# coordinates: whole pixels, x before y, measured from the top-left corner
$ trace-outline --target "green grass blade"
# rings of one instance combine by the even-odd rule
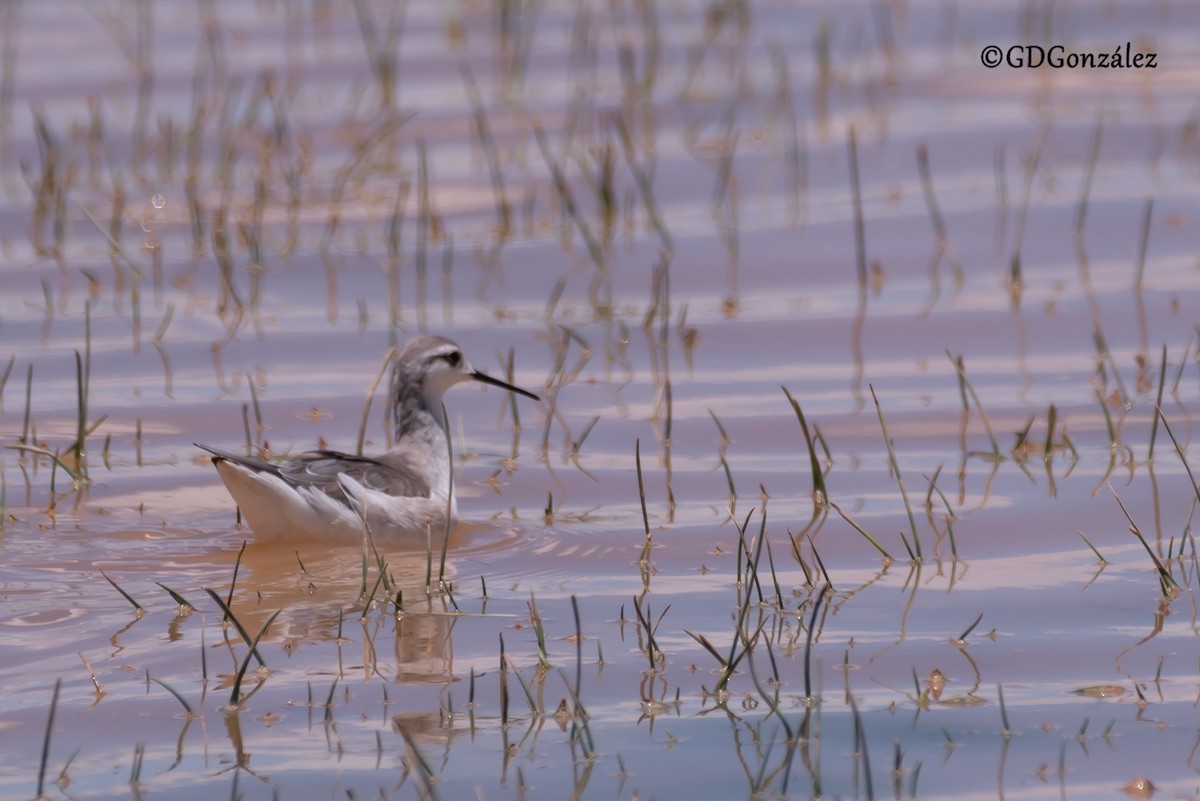
[[[145,612],[144,607],[138,602],[101,569],[98,570],[108,583],[115,589],[135,608],[136,612],[139,617]]]

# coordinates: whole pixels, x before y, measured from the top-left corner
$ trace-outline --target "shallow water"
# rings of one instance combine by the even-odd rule
[[[1162,798],[1195,796],[1196,621],[1193,482],[1188,474],[1197,405],[1196,9],[1184,3],[1111,3],[1103,9],[850,5],[828,10],[779,4],[554,4],[497,11],[413,3],[395,28],[387,4],[127,4],[99,11],[53,2],[5,6],[0,130],[0,440],[69,452],[79,426],[76,352],[87,371],[87,482],[76,485],[45,456],[5,449],[0,595],[0,797],[33,797],[57,679],[43,789],[48,798],[565,797],[1143,797],[1134,783],[1149,778]],[[256,544],[195,442],[281,454],[319,445],[354,451],[366,396],[389,346],[423,329],[454,337],[479,367],[512,380],[547,397],[537,405],[488,389],[460,388],[446,398],[455,440],[460,513],[441,588],[425,592],[440,555]],[[1155,71],[983,69],[982,46],[1032,41],[1031,29],[1080,50],[1130,42],[1159,54]],[[809,449],[783,385],[813,430],[830,500],[888,552],[887,559],[830,506],[815,506]],[[867,283],[859,285],[849,139],[854,128]],[[923,144],[947,237],[939,243],[917,162]],[[481,143],[462,67],[477,83],[491,144]],[[511,209],[510,230],[500,227],[490,161],[496,160]],[[754,643],[719,696],[720,661],[743,650],[738,630]],[[368,453],[387,442],[378,396],[365,429]],[[226,599],[257,648],[263,668],[205,588]],[[538,127],[571,192],[572,213],[535,138]],[[392,104],[383,101],[386,54],[399,52]],[[877,399],[904,483],[890,470]],[[611,115],[631,128],[632,168]],[[1155,558],[1180,586],[1164,599]],[[1155,555],[1130,534],[1117,494]],[[640,449],[650,559],[634,453]],[[540,670],[535,620],[544,625],[546,670]],[[602,186],[611,185],[615,212],[602,214]]]

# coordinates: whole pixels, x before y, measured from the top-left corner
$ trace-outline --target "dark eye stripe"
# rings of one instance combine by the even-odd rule
[[[451,367],[457,367],[461,363],[462,357],[461,353],[458,351],[451,351],[450,353],[444,354],[441,356]]]

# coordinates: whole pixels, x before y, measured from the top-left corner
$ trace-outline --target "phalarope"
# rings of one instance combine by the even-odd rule
[[[540,401],[537,395],[475,370],[455,343],[440,336],[419,336],[409,341],[393,362],[390,396],[397,440],[394,446],[381,456],[363,457],[327,450],[312,451],[281,463],[269,463],[232,454],[196,443],[214,456],[214,466],[258,539],[319,539],[328,541],[361,542],[365,521],[376,543],[422,545],[444,537],[447,510],[452,522],[458,511],[452,483],[448,435],[442,402],[444,393],[458,383],[475,379]]]

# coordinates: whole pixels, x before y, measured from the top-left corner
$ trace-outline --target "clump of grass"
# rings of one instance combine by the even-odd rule
[[[924,476],[929,484],[925,503],[932,526],[932,495],[935,491],[942,502],[946,512],[944,518],[950,543],[952,557],[957,558],[957,549],[953,526],[953,522],[957,517],[951,508],[948,499],[937,484],[943,465],[939,464],[932,477]]]
[[[3,392],[14,366],[16,358],[15,354],[10,356],[10,358],[2,374],[0,374],[0,411],[3,411]]]
[[[833,583],[829,575],[825,565],[814,545],[810,539],[810,549],[815,560],[821,572],[823,580],[831,591],[833,587]]]
[[[1164,598],[1173,598],[1179,591],[1178,584],[1147,542],[1121,500],[1109,482],[1108,487],[1114,498],[1117,502],[1128,522],[1129,531],[1138,539],[1152,560],[1159,578],[1161,592]]]
[[[387,580],[386,566],[385,565],[380,568],[377,578],[370,591],[359,596],[362,598],[362,610],[360,619],[365,620],[369,614],[374,603],[375,597],[381,586],[384,586],[385,601],[390,592],[386,586]],[[398,612],[402,609],[401,605],[398,600],[396,607]],[[340,639],[340,626],[341,624],[339,619],[339,641]],[[366,561],[365,557],[363,563],[365,568]]]
[[[1186,458],[1179,442],[1176,438],[1160,407],[1156,407],[1156,411],[1162,422],[1164,428],[1171,440],[1181,461],[1198,501],[1200,501],[1200,484],[1197,484],[1196,479]]]
[[[604,269],[606,261],[603,251],[579,209],[560,165],[555,159],[546,140],[545,135],[540,126],[534,126],[534,132],[536,141],[551,174],[556,194],[567,216],[573,223],[583,239],[594,267],[599,271]],[[598,305],[599,299],[595,292],[598,287],[597,282],[592,283],[592,302]]]
[[[572,441],[571,448],[570,457],[577,467],[582,470],[584,469],[579,465],[579,455],[584,443],[595,426],[601,419],[599,415],[595,415],[589,422],[577,438]]]
[[[730,501],[735,503],[737,496],[737,492],[730,466],[725,454],[724,449],[718,452],[720,466],[721,466],[726,477]]]
[[[506,196],[500,157],[487,120],[487,116],[475,82],[469,67],[464,61],[460,69],[468,100],[471,105],[475,131],[485,158],[492,185],[497,216],[497,239],[502,242],[507,240],[512,230],[512,216],[511,205]]]
[[[188,701],[175,689],[160,679],[150,676],[147,671],[147,680],[155,683],[167,690],[183,707],[189,719],[194,717],[195,713]]]
[[[64,459],[59,451],[50,451],[44,448],[19,444],[4,445],[5,448],[48,458],[51,462],[55,470],[62,469],[76,484],[80,484],[84,481],[84,477],[68,462]],[[53,479],[52,472],[51,495],[54,496]]]
[[[278,610],[269,617],[253,640],[248,642],[249,650],[245,657],[242,661],[235,676],[229,702],[230,706],[237,706],[241,699],[241,684],[252,657],[258,657],[260,664],[264,664],[258,654],[257,647],[260,640],[266,633],[270,626],[282,610]],[[238,625],[239,631],[245,631]]]
[[[634,596],[633,602],[636,618],[639,625],[639,631],[644,637],[644,646],[643,650],[647,657],[650,672],[656,672],[659,668],[660,664],[665,661],[665,654],[660,648],[655,637],[658,626],[670,609],[670,604],[665,608],[656,621],[651,622],[651,613],[649,607],[643,608],[642,601],[639,596]]]
[[[1095,555],[1101,564],[1102,565],[1108,564],[1107,560],[1102,555],[1095,546],[1091,543],[1083,532],[1079,531],[1079,535]]]
[[[915,558],[918,562],[923,559],[921,546],[915,520],[904,484],[892,441],[888,432],[881,407],[874,389],[873,385],[868,385],[876,408],[888,454],[890,466],[897,482],[909,521],[915,552]]]
[[[815,503],[824,505],[828,500],[828,495],[824,474],[820,467],[809,428],[799,403],[793,397],[786,387],[780,385],[796,415],[804,436],[810,459],[813,487],[812,495]]]
[[[247,547],[248,541],[243,540],[237,556],[235,562],[230,585],[226,598],[224,606],[224,610],[226,613],[226,619],[232,616],[228,610],[232,603],[234,591],[240,569],[240,563]]]
[[[1095,390],[1095,395],[1104,415],[1110,444],[1110,450],[1114,457],[1121,448],[1121,444],[1110,412],[1102,390],[1098,386]]]
[[[164,584],[159,581],[154,583],[168,593],[171,598],[179,607],[181,611],[190,611],[194,609],[194,606],[181,595]]]
[[[64,164],[66,149],[50,126],[41,108],[35,107],[32,111],[35,138],[37,143],[40,169],[36,174],[32,168],[26,171],[26,181],[33,195],[34,203],[31,228],[31,243],[39,256],[51,256],[62,259],[61,245],[66,225],[65,215],[66,195],[73,180],[74,168]],[[47,224],[52,222],[51,229],[54,245],[45,242]]]
[[[1162,347],[1158,386],[1151,432],[1149,442],[1147,458],[1147,462],[1152,462],[1154,457],[1154,449],[1157,434],[1165,382],[1167,359],[1167,347],[1164,343]]]
[[[931,298],[927,305],[927,310],[935,301],[940,290],[939,269],[943,256],[949,253],[949,261],[956,287],[961,287],[964,281],[962,267],[950,244],[947,229],[937,201],[931,174],[927,147],[922,143],[917,146],[917,164],[927,208],[936,238],[934,253],[930,261],[930,276],[932,287]]]
[[[126,599],[135,609],[135,613],[138,618],[142,617],[145,612],[144,607],[139,603],[127,592],[122,588],[110,577],[102,569],[98,569],[104,579]]]
[[[405,6],[390,7],[387,20],[379,19],[372,13],[370,5],[358,0],[354,0],[353,5],[369,66],[376,84],[381,111],[386,113],[394,110],[400,74],[398,59],[399,45],[405,24]]]
[[[1034,180],[1040,160],[1047,133],[1045,129],[1037,133],[1032,153],[1027,158],[1024,165],[1021,201],[1017,216],[1014,235],[1014,245],[1009,264],[1009,270],[1006,278],[1011,294],[1014,307],[1018,305],[1023,285],[1021,270],[1021,249],[1023,242],[1023,233]]]
[[[1048,409],[1047,416],[1047,426],[1046,437],[1043,446],[1043,458],[1048,460],[1051,456],[1054,448],[1054,436],[1057,420],[1057,408],[1055,404],[1051,403]]]
[[[770,543],[766,537],[764,531],[763,542],[765,542],[769,566],[771,572],[776,604],[777,608],[781,611],[785,608],[781,586],[777,576]],[[762,516],[765,522],[765,509]]]
[[[260,666],[265,666],[265,661],[257,651],[256,640],[252,640],[248,632],[230,609],[228,604],[211,588],[203,588],[213,601],[216,602],[223,612],[225,620],[232,623],[244,642],[250,646],[250,654],[256,658]]]
[[[964,413],[969,412],[969,406],[966,399],[968,393],[973,401],[989,438],[992,447],[993,457],[997,460],[1001,459],[999,446],[977,393],[967,377],[962,355],[954,357],[948,349],[944,351],[955,368],[958,378]]]
[[[509,718],[509,705],[507,680],[508,662],[506,655],[504,643],[503,634],[499,633],[499,640],[500,651],[498,677],[499,677],[499,701],[502,727],[507,727]]]
[[[1107,385],[1107,376],[1110,371],[1116,386],[1117,397],[1122,405],[1129,405],[1129,396],[1116,362],[1115,357],[1109,347],[1105,335],[1097,322],[1093,331],[1093,340],[1097,355],[1097,368],[1100,373],[1099,380],[1102,385]],[[1103,393],[1097,388],[1103,398]],[[1104,365],[1108,365],[1107,370]]]
[[[890,564],[894,560],[890,553],[877,542],[873,537],[842,510],[839,505],[831,501],[829,504],[842,518],[846,522],[868,541],[884,558],[886,562]],[[814,556],[816,552],[814,548]]]
[[[507,654],[506,657],[514,676],[516,677],[528,703],[531,715],[538,716],[543,714],[543,710],[538,700],[536,700],[528,684],[522,675],[511,654]]]
[[[980,613],[968,628],[961,633],[953,642],[960,647],[965,647],[967,638],[971,633],[979,624],[982,620],[984,613]]]
[[[639,496],[643,522],[645,539],[639,558],[640,562],[645,563],[649,561],[652,544],[652,536],[648,517],[640,454],[640,438],[635,441],[635,461]]]
[[[683,630],[715,658],[720,666],[720,677],[713,691],[714,695],[722,693],[742,660],[750,657],[768,620],[763,617],[753,631],[748,624],[755,594],[752,590],[756,588],[759,605],[764,603],[765,599],[758,573],[758,569],[765,544],[769,561],[773,562],[766,537],[765,514],[761,523],[758,539],[752,556],[750,544],[745,541],[745,531],[748,525],[750,514],[739,527],[739,565],[738,586],[746,589],[739,593],[740,601],[728,653],[723,654],[703,635]],[[781,610],[783,603],[781,590],[772,564],[776,603]],[[767,650],[772,664],[774,680],[778,683],[778,671],[773,654],[768,643]],[[746,573],[743,580],[740,565],[741,555],[745,556]]]
[[[546,647],[546,639],[544,625],[536,604],[536,600],[532,591],[527,606],[530,621],[535,633],[539,663],[543,669],[551,669],[551,665]]]
[[[653,171],[638,163],[630,130],[624,116],[615,112],[611,117],[612,122],[618,133],[624,155],[641,197],[643,206],[651,225],[659,237],[662,248],[668,257],[675,252],[673,240],[662,219],[653,192]]]

